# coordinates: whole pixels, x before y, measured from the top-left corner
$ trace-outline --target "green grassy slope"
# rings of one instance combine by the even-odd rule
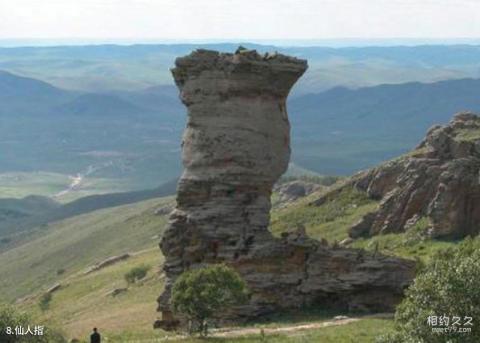
[[[48,211],[53,210],[61,205],[51,199],[46,197],[38,196],[29,196],[21,199],[9,198],[0,198],[0,222],[7,220],[23,218],[39,214]]]
[[[166,223],[166,215],[155,215],[156,209],[172,205],[173,198],[159,198],[93,212],[50,224],[25,244],[0,254],[0,274],[7,276],[0,280],[0,292],[4,301],[12,301],[24,297],[16,304],[22,309],[32,313],[36,319],[62,329],[69,338],[85,339],[92,326],[98,326],[109,342],[153,342],[170,335],[160,330],[153,330],[152,324],[157,317],[155,300],[163,289],[163,276],[161,272],[162,258],[158,243]],[[273,210],[271,231],[276,234],[300,224],[305,225],[309,234],[316,238],[325,238],[331,242],[347,238],[347,228],[364,214],[374,209],[378,205],[356,189],[347,188],[333,196],[318,207],[310,204],[323,195],[323,190],[295,202],[286,207]],[[375,337],[392,326],[391,320],[363,319],[358,322],[336,327],[314,328],[292,332],[267,333],[267,340],[273,342],[372,342]],[[432,241],[417,238],[420,227],[403,234],[377,236],[370,239],[357,240],[352,246],[379,250],[384,253],[426,259],[435,251],[456,243]],[[217,338],[208,340],[214,342],[262,342],[260,327],[272,328],[326,320],[326,316],[312,316],[306,313],[302,319],[297,316],[274,318],[248,327],[258,328],[259,333],[238,338]],[[92,273],[84,274],[85,270],[95,263],[126,252],[131,253],[133,257]],[[123,275],[138,265],[147,265],[151,267],[145,279],[133,285],[127,285]],[[47,310],[41,310],[39,304],[42,294],[55,283],[61,283],[61,288],[53,294]],[[127,287],[127,291],[116,296],[108,295],[112,290]],[[176,337],[170,337],[173,341],[196,342],[195,339],[180,340]]]
[[[139,202],[150,199],[168,196],[175,193],[176,185],[176,180],[172,180],[154,189],[148,190],[128,192],[122,192],[92,195],[61,205],[47,198],[35,196],[31,196],[20,200],[14,199],[0,199],[0,253],[19,245],[26,241],[30,240],[32,234],[42,234],[48,223],[55,222],[65,219],[105,208],[109,208]],[[16,205],[16,212],[11,214],[12,205]],[[20,215],[29,209],[27,215]],[[23,212],[17,213],[20,208]],[[5,214],[2,218],[2,210]]]
[[[281,232],[293,229],[299,224],[304,225],[309,235],[314,238],[319,239],[324,238],[330,241],[339,241],[347,237],[347,231],[350,225],[357,221],[365,214],[375,209],[378,203],[368,198],[364,193],[353,189],[349,189],[343,191],[335,197],[330,199],[321,206],[308,205],[313,201],[321,196],[324,191],[314,193],[307,197],[298,200],[287,207],[277,210],[272,213],[271,231],[278,236]]]
[[[0,254],[0,274],[9,277],[3,277],[0,281],[0,292],[2,300],[10,301],[46,287],[64,278],[85,270],[88,266],[112,256],[128,252],[133,252],[156,247],[166,222],[165,216],[154,215],[155,210],[172,202],[170,198],[150,200],[134,204],[94,212],[50,224],[39,230],[29,242]],[[62,276],[57,275],[60,269],[66,270]]]
[[[317,239],[325,239],[331,243],[339,242],[348,237],[348,229],[364,215],[376,209],[378,202],[368,198],[365,193],[353,188],[346,188],[330,197],[322,205],[318,206],[311,204],[323,195],[328,189],[310,195],[291,204],[287,207],[278,209],[272,212],[272,219],[271,230],[276,235],[280,235],[281,232],[293,229],[299,224],[304,225],[309,235]],[[369,250],[376,250],[384,254],[400,256],[411,259],[418,258],[424,261],[428,260],[434,252],[456,244],[456,242],[433,240],[421,234],[427,224],[426,220],[421,220],[417,225],[404,233],[379,235],[354,241],[351,247]]]
[[[85,339],[92,327],[99,327],[105,337],[110,338],[110,341],[117,342],[120,336],[151,337],[161,333],[154,331],[152,325],[157,316],[155,299],[159,296],[163,288],[163,277],[160,273],[160,267],[162,260],[158,246],[138,253],[129,259],[92,273],[86,275],[80,274],[62,279],[62,288],[54,293],[47,309],[42,311],[39,306],[39,294],[21,304],[20,308],[33,314],[36,319],[62,329],[69,338]],[[124,276],[131,268],[142,264],[149,265],[151,269],[143,280],[131,285],[125,281]],[[115,296],[109,294],[113,289],[129,288],[124,292]]]

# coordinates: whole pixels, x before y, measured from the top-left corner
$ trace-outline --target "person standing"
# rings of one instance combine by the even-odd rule
[[[93,332],[90,336],[90,343],[101,343],[101,337],[99,333],[97,332],[97,328],[93,328]]]

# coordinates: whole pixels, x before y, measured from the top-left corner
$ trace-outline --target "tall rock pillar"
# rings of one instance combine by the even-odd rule
[[[251,317],[277,309],[297,307],[328,297],[329,292],[345,302],[373,289],[382,294],[380,303],[385,305],[384,293],[400,294],[404,283],[411,279],[410,265],[402,266],[395,258],[380,262],[351,250],[332,250],[301,234],[276,239],[268,231],[272,186],[287,169],[290,156],[290,129],[286,108],[286,99],[290,89],[307,68],[307,61],[278,54],[261,55],[254,51],[238,49],[234,54],[203,50],[199,50],[176,60],[176,66],[172,71],[182,101],[188,109],[188,122],[182,141],[184,171],[177,188],[177,205],[170,217],[170,223],[160,244],[165,260],[164,269],[167,279],[165,291],[158,300],[163,319],[156,325],[167,329],[175,322],[169,306],[171,287],[176,278],[185,270],[213,263],[224,262],[234,267],[245,279],[252,293],[250,304],[233,310],[235,316]],[[338,296],[344,293],[350,294],[351,298]],[[376,282],[377,289],[371,286]]]

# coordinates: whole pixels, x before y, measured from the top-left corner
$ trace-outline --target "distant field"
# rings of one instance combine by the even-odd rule
[[[51,197],[58,202],[65,203],[93,194],[99,194],[119,192],[130,190],[136,186],[131,184],[131,180],[125,179],[102,178],[96,177],[85,177],[79,185],[70,190],[69,187],[73,181],[73,177],[68,175],[58,173],[46,172],[10,172],[8,173],[0,173],[0,198],[22,198],[31,195],[39,195]]]
[[[0,198],[22,198],[31,194],[47,196],[52,196],[68,187],[71,181],[67,175],[47,172],[32,172],[30,173],[22,172],[0,173]]]
[[[66,203],[89,195],[111,193],[124,192],[138,189],[142,189],[149,185],[143,185],[130,178],[111,178],[105,177],[87,176],[82,179],[81,183],[69,190],[69,187],[73,181],[74,176],[57,173],[47,172],[10,172],[8,173],[0,173],[0,198],[22,198],[31,195],[39,195],[51,197],[56,201],[62,203]],[[308,170],[291,163],[285,176],[312,175],[319,175],[314,172]],[[159,177],[159,183],[152,186],[160,186],[162,178]]]

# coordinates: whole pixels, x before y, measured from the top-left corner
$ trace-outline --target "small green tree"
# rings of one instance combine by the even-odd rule
[[[480,239],[467,239],[457,247],[436,254],[415,279],[413,285],[407,290],[406,297],[397,309],[395,317],[396,331],[379,338],[376,342],[401,343],[480,343]],[[449,320],[448,327],[454,327],[453,321],[459,319],[462,328],[466,318],[473,318],[472,326],[468,325],[469,332],[448,331],[444,332],[435,332],[431,328],[441,324],[439,317],[443,317],[443,327],[445,327],[445,317]],[[432,321],[438,321],[438,325],[432,325]]]
[[[231,306],[240,304],[244,302],[248,299],[248,294],[247,287],[244,281],[238,273],[229,267],[223,264],[217,264],[203,268],[184,272],[176,281],[173,286],[171,301],[173,309],[175,312],[184,316],[193,324],[189,329],[190,333],[197,331],[202,335],[208,335],[207,320],[212,318],[221,311],[226,309]]]
[[[5,343],[67,343],[66,339],[58,332],[47,327],[43,327],[40,323],[34,321],[27,314],[19,312],[11,305],[0,305],[0,342]],[[17,329],[21,329],[25,331],[29,328],[34,331],[35,326],[41,326],[43,330],[42,334],[35,335],[33,334],[17,335],[15,331]]]
[[[40,298],[39,302],[39,306],[42,311],[47,311],[50,307],[50,303],[52,299],[52,294],[50,293],[44,293]]]
[[[143,279],[147,274],[151,267],[147,265],[141,265],[136,267],[135,267],[125,274],[125,280],[130,284],[134,283],[139,280]]]

